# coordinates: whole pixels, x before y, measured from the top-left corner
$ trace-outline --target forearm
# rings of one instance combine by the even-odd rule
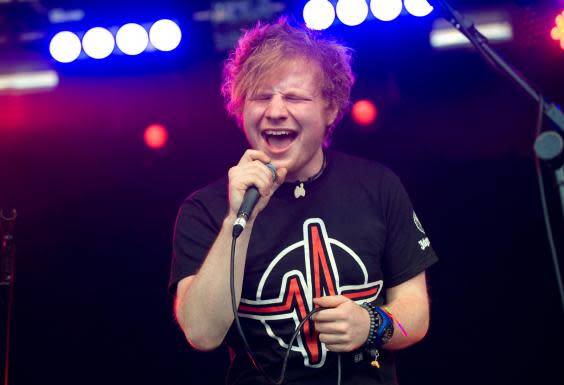
[[[234,218],[228,216],[224,221],[222,227],[203,264],[191,283],[189,289],[181,293],[177,293],[176,312],[177,319],[191,345],[201,350],[212,350],[221,344],[233,320],[230,286],[230,260],[232,240],[232,226]],[[240,301],[247,248],[253,223],[249,221],[245,230],[237,240],[235,260],[235,290],[237,307]]]
[[[388,310],[392,315],[394,322],[394,333],[392,339],[384,345],[384,349],[396,350],[405,348],[418,342],[426,335],[429,324],[429,307],[427,297],[423,298],[413,295],[406,295],[392,301],[384,306],[384,310]]]

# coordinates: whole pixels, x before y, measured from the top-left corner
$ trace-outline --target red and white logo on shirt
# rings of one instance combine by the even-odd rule
[[[305,221],[303,225],[303,240],[287,247],[274,258],[265,271],[259,283],[255,300],[242,298],[239,308],[239,316],[258,320],[263,324],[267,335],[276,340],[282,348],[287,349],[291,335],[277,335],[281,323],[292,320],[296,328],[314,307],[312,298],[331,295],[343,295],[359,303],[375,300],[381,291],[383,281],[368,282],[368,272],[361,258],[351,249],[339,241],[328,236],[324,222],[317,217]],[[308,319],[295,341],[292,350],[301,353],[304,359],[304,366],[318,368],[323,366],[327,355],[327,350],[324,344],[320,342],[312,321]],[[333,250],[351,257],[346,263],[359,272],[357,282],[342,282],[335,260]],[[294,252],[303,253],[305,271],[301,268],[288,268],[287,260]],[[267,298],[262,295],[266,285],[280,289],[276,298]],[[287,271],[282,274],[274,274],[283,268]],[[279,282],[272,282],[275,278]]]

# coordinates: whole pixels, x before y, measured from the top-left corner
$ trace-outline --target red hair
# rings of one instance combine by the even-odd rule
[[[286,17],[282,17],[277,21],[271,24],[258,23],[241,37],[236,48],[224,63],[222,90],[228,113],[235,118],[238,124],[242,126],[242,114],[246,97],[254,92],[262,81],[285,61],[300,59],[317,64],[320,69],[320,85],[322,96],[331,105],[338,108],[337,117],[328,130],[326,137],[326,145],[336,124],[342,119],[350,104],[350,92],[355,79],[351,67],[351,49],[338,42],[322,37],[319,33],[301,27],[291,26]]]

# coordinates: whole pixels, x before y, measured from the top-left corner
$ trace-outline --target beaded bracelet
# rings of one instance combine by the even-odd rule
[[[380,325],[379,318],[377,318],[374,309],[370,304],[365,302],[360,305],[367,310],[370,317],[370,322],[369,333],[366,341],[364,346],[366,350],[370,350],[377,347],[376,344],[376,339],[377,335],[376,333]]]
[[[386,312],[379,307],[374,306],[369,303],[363,303],[361,306],[367,310],[370,316],[370,323],[369,334],[366,342],[365,343],[365,348],[369,350],[380,347],[389,341],[393,335],[394,330],[393,321]]]

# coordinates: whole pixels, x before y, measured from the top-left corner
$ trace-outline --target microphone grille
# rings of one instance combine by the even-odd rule
[[[266,164],[266,166],[271,170],[273,179],[273,181],[274,183],[277,179],[276,167],[271,163]]]

